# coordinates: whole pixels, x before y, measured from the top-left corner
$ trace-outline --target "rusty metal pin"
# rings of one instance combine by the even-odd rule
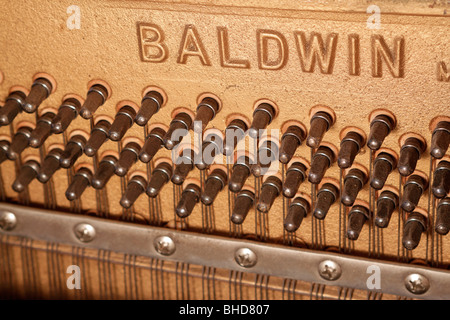
[[[0,126],[9,125],[23,109],[22,109],[26,96],[22,91],[13,91],[7,96],[4,106],[0,110]]]
[[[0,164],[4,162],[4,161],[8,159],[8,157],[7,155],[9,151],[10,146],[10,142],[7,140],[1,140],[0,143]]]
[[[84,152],[87,156],[91,157],[95,155],[102,145],[108,138],[109,133],[109,129],[111,125],[109,121],[105,120],[99,120],[95,125],[91,131],[90,136],[85,146]]]
[[[167,131],[159,127],[155,127],[150,131],[140,152],[139,157],[140,161],[147,163],[151,161],[156,154],[162,147],[164,142],[163,138]]]
[[[398,206],[398,196],[393,192],[388,190],[384,190],[379,196],[377,200],[377,209],[375,217],[375,225],[380,228],[387,228],[389,224],[392,215],[394,211]]]
[[[7,153],[8,159],[12,160],[16,160],[19,156],[29,145],[29,141],[31,134],[32,130],[31,128],[27,126],[23,126],[18,129],[13,138]]]
[[[199,186],[195,184],[191,183],[186,186],[183,191],[180,199],[177,205],[176,210],[177,215],[181,218],[185,218],[189,216],[197,203],[199,202],[200,198],[201,190]]]
[[[51,93],[53,89],[52,83],[47,79],[42,77],[36,79],[33,83],[30,91],[28,95],[25,99],[25,101],[22,107],[25,112],[30,113],[35,112],[40,105]]]
[[[418,159],[420,158],[425,148],[424,143],[420,140],[414,137],[408,137],[405,141],[401,148],[400,153],[400,157],[398,163],[398,169],[399,173],[403,176],[407,176],[413,173],[416,167]]]
[[[370,131],[367,143],[367,146],[372,150],[378,150],[382,145],[384,141],[387,136],[395,127],[395,121],[390,116],[386,115],[377,115],[371,122],[370,127]]]
[[[436,214],[435,230],[438,234],[442,235],[446,235],[449,233],[450,227],[450,197],[446,197],[440,201],[437,207]]]
[[[24,191],[31,182],[34,178],[35,179],[38,173],[40,168],[40,164],[37,161],[33,160],[28,160],[28,161],[24,163],[20,169],[19,173],[12,186],[13,190],[20,193],[20,192]]]
[[[358,205],[354,205],[348,214],[347,238],[351,240],[357,240],[363,227],[363,226],[370,216],[369,210],[364,206]]]
[[[345,135],[340,144],[340,148],[337,161],[340,168],[343,169],[351,167],[357,154],[358,154],[361,149],[363,141],[363,137],[358,133],[351,131]]]
[[[65,193],[66,197],[69,201],[73,201],[74,200],[79,199],[85,190],[90,184],[92,177],[92,171],[86,167],[80,167],[82,168],[78,169],[73,178],[71,183]]]
[[[443,160],[442,159],[437,166],[434,172],[434,177],[432,187],[432,192],[436,198],[444,198],[450,191],[450,162]]]
[[[86,99],[80,110],[80,114],[83,118],[88,119],[92,118],[93,115],[100,106],[104,104],[108,96],[108,91],[103,85],[99,84],[94,84],[96,85],[91,86],[88,91]]]
[[[253,205],[255,198],[255,194],[252,192],[248,190],[242,190],[242,191],[238,193],[235,200],[235,204],[233,209],[231,217],[231,221],[235,224],[242,224],[244,221]]]
[[[430,154],[435,158],[440,159],[445,155],[448,149],[450,142],[450,121],[440,121],[437,125],[435,129],[433,130],[430,150]]]
[[[339,195],[339,190],[334,184],[330,183],[324,183],[320,189],[317,194],[317,198],[316,203],[314,210],[314,215],[317,219],[321,219],[321,220],[325,218],[330,208],[333,204],[338,199]]]
[[[65,131],[73,120],[77,117],[80,109],[81,109],[81,105],[79,100],[74,98],[66,98],[62,103],[59,108],[57,113],[53,119],[51,124],[53,133],[59,134]]]
[[[109,130],[109,138],[113,141],[118,141],[122,139],[125,134],[132,125],[134,120],[136,116],[136,110],[130,106],[122,106],[117,113],[113,122]]]
[[[257,205],[258,211],[265,213],[269,211],[273,204],[275,200],[281,193],[282,183],[280,179],[276,176],[269,176],[262,185],[260,195],[259,201]]]
[[[409,177],[408,178],[404,185],[403,194],[401,205],[402,209],[408,212],[412,212],[416,207],[419,201],[419,200],[423,193],[428,187],[428,182],[424,178],[419,175],[414,174]]]
[[[147,186],[147,182],[145,178],[139,175],[134,175],[129,181],[127,185],[127,187],[120,201],[121,206],[125,208],[130,208],[135,202],[141,194],[145,191]]]
[[[296,125],[290,125],[286,130],[284,134],[282,135],[281,140],[279,159],[280,163],[287,164],[291,160],[295,153],[295,152],[305,139],[306,137],[306,132],[300,127]]]
[[[326,146],[320,146],[317,150],[313,156],[309,173],[308,178],[309,182],[316,184],[320,183],[324,176],[326,171],[331,165],[334,161],[335,156],[330,148]]]
[[[208,206],[212,204],[220,191],[223,189],[227,182],[227,174],[221,169],[214,169],[211,173],[206,180],[204,190],[201,196],[202,203]]]
[[[283,189],[282,191],[284,196],[287,198],[293,198],[297,192],[301,184],[306,178],[306,171],[307,169],[305,165],[299,162],[294,162],[289,167],[286,172],[286,176],[284,180]]]
[[[63,150],[59,148],[55,148],[50,151],[49,151],[42,164],[38,175],[37,178],[41,183],[46,183],[61,166],[60,165],[60,157],[63,152]]]
[[[329,129],[333,123],[332,117],[327,112],[319,111],[313,115],[310,121],[310,128],[308,136],[306,139],[306,143],[308,147],[314,148],[318,148],[325,134]]]
[[[70,138],[66,145],[64,150],[60,157],[60,163],[61,167],[66,168],[67,168],[71,167],[82,154],[86,143],[86,140],[84,136],[80,135],[74,135],[74,136]]]
[[[171,150],[181,142],[183,138],[189,131],[192,125],[192,119],[189,114],[184,112],[180,112],[173,118],[169,126],[169,128],[164,138],[164,144],[167,149]]]
[[[270,167],[272,163],[278,159],[279,150],[277,144],[269,140],[265,140],[262,144],[258,149],[258,154],[257,163],[251,166],[251,171],[255,177],[260,177],[266,174]]]
[[[227,156],[231,156],[238,144],[245,136],[245,133],[248,129],[248,125],[242,120],[237,118],[232,120],[225,130],[225,139],[223,145],[223,154]]]
[[[125,176],[133,164],[137,161],[139,154],[141,148],[139,144],[135,142],[128,142],[123,148],[119,156],[119,159],[116,164],[115,174],[119,176]]]
[[[196,126],[200,125],[201,131],[204,131],[209,122],[213,119],[219,111],[219,103],[213,98],[209,97],[205,97],[199,104],[197,107],[196,112],[195,120],[194,121],[194,125]]]
[[[341,202],[346,206],[352,206],[355,201],[357,196],[359,192],[367,182],[368,178],[366,174],[362,171],[353,167],[344,178],[344,184],[343,191],[341,197]]]
[[[40,117],[37,121],[35,129],[32,131],[29,140],[29,145],[34,148],[36,148],[40,147],[51,134],[52,119],[54,118],[55,114],[52,112],[46,112],[45,114]]]
[[[297,231],[301,224],[303,220],[307,215],[310,211],[310,206],[309,202],[305,199],[301,197],[297,197],[289,204],[288,211],[286,217],[284,221],[284,229],[288,232],[293,232]]]
[[[157,196],[161,190],[164,185],[169,182],[172,175],[172,165],[166,162],[162,162],[157,165],[153,171],[148,184],[146,192],[148,196],[153,198]]]
[[[177,160],[177,161],[174,172],[172,176],[171,180],[174,184],[179,185],[183,183],[189,173],[194,167],[194,156],[195,158],[194,151],[191,149],[185,149]]]
[[[382,189],[389,175],[396,167],[397,160],[393,156],[388,153],[384,152],[380,152],[375,159],[373,165],[373,170],[371,179],[370,183],[371,187],[377,190]]]
[[[93,188],[97,189],[101,189],[105,186],[112,176],[114,174],[117,161],[116,157],[112,155],[108,155],[104,157],[103,157],[99,164],[96,172],[92,179],[91,184]]]
[[[408,215],[404,225],[402,242],[405,249],[409,250],[413,250],[419,245],[422,233],[426,232],[427,226],[427,220],[425,216],[417,212],[413,212]]]
[[[253,138],[258,138],[261,131],[266,129],[269,124],[271,123],[275,116],[276,111],[274,107],[267,103],[260,103],[256,108],[253,113],[252,123],[249,130],[249,135]]]
[[[159,92],[155,91],[148,91],[141,101],[141,106],[136,116],[134,121],[140,126],[146,125],[153,115],[157,113],[160,109],[164,102],[163,96]]]
[[[245,156],[240,156],[236,162],[233,166],[231,175],[228,186],[230,191],[236,193],[240,191],[244,185],[250,174],[251,170],[249,157]]]

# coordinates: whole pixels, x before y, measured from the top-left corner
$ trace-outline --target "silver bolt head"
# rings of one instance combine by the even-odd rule
[[[82,242],[86,243],[92,241],[95,237],[96,233],[95,229],[92,225],[85,223],[81,223],[77,225],[76,225],[74,229],[75,234],[78,239]]]
[[[235,255],[235,259],[238,264],[242,267],[246,268],[250,268],[257,264],[257,257],[256,255],[251,249],[247,248],[241,248],[236,251]]]
[[[0,228],[5,231],[9,231],[13,229],[14,229],[17,224],[17,220],[16,216],[12,213],[7,211],[2,211],[4,212],[0,212]]]
[[[156,251],[162,255],[168,256],[173,254],[174,253],[176,249],[174,241],[169,237],[167,236],[159,236],[161,237],[157,237],[154,241],[154,246]]]
[[[428,291],[429,287],[430,289],[430,284],[428,279],[424,276],[420,274],[415,273],[408,275],[405,279],[405,285],[408,291],[414,294],[418,295],[423,294]]]
[[[330,260],[324,260],[319,264],[318,269],[320,275],[323,279],[331,281],[335,281],[335,280],[339,279],[342,273],[342,270],[339,264],[334,261]]]

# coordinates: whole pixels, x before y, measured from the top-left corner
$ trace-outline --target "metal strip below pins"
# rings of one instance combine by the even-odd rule
[[[371,291],[421,299],[450,299],[450,271],[408,264],[404,264],[349,256],[337,253],[315,251],[238,239],[180,231],[164,228],[144,226],[123,222],[110,221],[99,218],[39,209],[4,203],[0,203],[0,234],[19,236],[31,239],[73,245],[73,246],[105,250],[160,259],[165,259],[190,264],[194,264],[217,268],[223,268],[240,272],[242,271],[316,283],[357,289],[368,290],[367,283],[374,269],[380,269],[380,289]]]

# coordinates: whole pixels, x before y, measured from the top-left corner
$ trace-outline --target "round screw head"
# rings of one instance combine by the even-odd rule
[[[75,234],[78,239],[82,242],[88,242],[92,241],[95,237],[96,233],[95,229],[92,225],[85,223],[81,223],[77,225],[76,225],[74,229]]]
[[[424,275],[414,273],[409,275],[405,278],[405,285],[408,291],[414,294],[418,295],[423,294],[428,291],[430,285],[429,281]]]
[[[241,248],[236,251],[235,255],[235,259],[238,264],[242,267],[246,268],[250,268],[254,266],[257,262],[257,257],[256,255],[251,249],[247,248]]]
[[[154,246],[157,252],[163,255],[167,256],[172,255],[175,251],[176,247],[174,242],[170,237],[166,236],[159,236],[161,237],[157,237],[154,241]]]
[[[5,231],[9,231],[15,228],[16,224],[17,224],[17,220],[16,216],[12,213],[7,211],[2,211],[4,212],[0,212],[0,229],[4,230]]]
[[[340,265],[335,262],[331,260],[323,260],[319,265],[318,270],[321,277],[326,280],[332,281],[336,280],[341,276],[342,272]]]

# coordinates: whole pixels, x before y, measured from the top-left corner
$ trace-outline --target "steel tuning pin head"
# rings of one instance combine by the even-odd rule
[[[153,171],[147,186],[146,192],[149,197],[153,198],[157,196],[161,190],[164,185],[169,182],[173,172],[172,165],[167,162],[162,162],[157,165]]]
[[[262,183],[261,190],[259,200],[257,207],[258,211],[265,213],[269,212],[269,211],[273,204],[276,198],[280,195],[282,187],[282,181],[276,176],[270,176]]]
[[[288,211],[286,217],[284,221],[284,227],[287,232],[293,232],[297,231],[301,224],[303,220],[307,215],[310,211],[310,204],[305,198],[301,197],[297,197],[289,204]]]
[[[238,143],[245,137],[245,133],[248,129],[246,122],[238,118],[234,118],[226,128],[225,133],[225,139],[223,145],[223,154],[227,156],[231,156],[236,148]]]
[[[60,105],[57,113],[54,117],[51,122],[52,132],[58,134],[63,133],[68,127],[73,120],[77,117],[79,112],[81,108],[81,104],[79,100],[74,98],[68,98],[63,100],[62,104]]]
[[[147,186],[147,182],[145,178],[139,174],[135,174],[129,181],[127,185],[127,187],[120,201],[121,206],[125,208],[130,208],[135,202],[141,194],[145,191]]]
[[[397,195],[394,192],[387,190],[382,191],[377,200],[377,209],[375,217],[375,225],[380,228],[387,228],[389,224],[392,215],[395,210],[398,206],[398,202],[399,200]]]
[[[213,170],[206,180],[204,190],[201,196],[201,200],[203,204],[208,206],[212,204],[220,191],[223,189],[227,182],[228,178],[226,172],[218,168]]]
[[[40,105],[51,93],[53,89],[53,84],[47,79],[42,77],[36,79],[33,83],[30,91],[24,102],[23,106],[23,110],[28,113],[34,113]]]
[[[13,138],[7,153],[8,159],[12,160],[16,160],[19,156],[29,145],[29,140],[31,136],[32,128],[27,126],[23,126],[18,129]]]
[[[438,234],[443,235],[447,235],[450,229],[450,197],[446,197],[440,201],[437,207],[436,214],[435,230]]]
[[[230,191],[236,193],[240,191],[244,185],[249,176],[250,176],[251,170],[250,160],[248,156],[240,156],[237,160],[233,167],[228,186]]]
[[[397,159],[392,155],[386,152],[380,152],[376,157],[373,164],[373,168],[372,175],[370,183],[370,186],[375,189],[378,190],[382,189],[389,175],[396,167],[397,163]]]
[[[416,167],[418,159],[420,158],[422,153],[425,151],[426,147],[425,143],[419,139],[415,137],[408,137],[404,142],[401,148],[400,153],[400,157],[398,163],[398,169],[399,173],[403,176],[407,176],[413,173]]]
[[[20,91],[13,91],[7,96],[4,106],[0,110],[0,126],[9,125],[23,109],[22,109],[26,96],[24,92]]]
[[[341,202],[346,206],[352,206],[355,201],[357,196],[359,192],[367,182],[368,178],[367,174],[361,170],[356,168],[351,168],[344,178],[344,184],[343,191],[341,197]]]
[[[86,119],[90,119],[99,107],[104,104],[107,99],[109,95],[108,89],[104,86],[100,84],[93,84],[88,91],[87,96],[84,103],[81,108],[80,113],[81,116]]]
[[[258,138],[260,134],[260,131],[265,130],[275,117],[276,115],[276,109],[271,105],[267,103],[261,103],[254,109],[252,122],[249,131],[249,135],[253,138]]]
[[[183,112],[178,112],[172,120],[170,124],[169,129],[166,134],[164,138],[164,144],[167,149],[171,150],[181,142],[183,137],[187,134],[190,129],[192,125],[192,120],[191,116],[187,113]]]
[[[356,205],[351,208],[348,214],[347,238],[351,240],[357,240],[363,227],[366,222],[370,217],[370,212],[368,208],[364,206],[360,205]]]
[[[279,152],[278,145],[274,142],[270,140],[266,140],[259,146],[258,151],[257,163],[252,165],[251,170],[255,177],[260,177],[266,174],[271,166],[272,162],[277,161]]]
[[[306,137],[306,133],[304,129],[297,125],[290,125],[286,130],[282,136],[281,141],[279,157],[279,161],[284,164],[287,164],[291,160],[295,153],[295,152],[305,139]]]
[[[423,177],[419,175],[413,173],[407,180],[404,185],[403,196],[401,202],[401,208],[407,212],[411,212],[414,211],[423,193],[428,187],[428,181]]]
[[[207,135],[208,129],[205,133],[206,136],[202,144],[202,151],[200,156],[198,157],[195,166],[200,170],[204,170],[209,168],[214,162],[216,155],[222,154],[223,140],[221,135],[217,134],[217,132],[212,132]]]
[[[444,198],[450,191],[450,161],[441,160],[438,164],[434,172],[434,177],[432,187],[432,192],[436,198]]]
[[[200,201],[201,190],[199,186],[193,183],[189,183],[184,189],[181,195],[181,199],[179,201],[177,205],[176,210],[177,215],[181,218],[185,218],[189,216],[197,203]]]
[[[94,175],[91,182],[92,187],[96,189],[102,189],[107,183],[115,172],[117,162],[117,158],[113,155],[105,155],[99,163],[97,170]]]
[[[109,130],[111,123],[107,120],[99,120],[94,126],[91,131],[89,139],[86,144],[84,151],[87,156],[91,157],[95,155],[102,145],[108,138],[109,134]]]
[[[37,121],[35,129],[31,132],[30,138],[29,141],[29,145],[34,148],[36,148],[40,147],[51,134],[51,130],[52,120],[54,118],[55,114],[52,112],[47,112],[41,116]]]
[[[20,169],[19,173],[12,186],[13,190],[20,193],[20,192],[24,191],[31,182],[34,178],[35,179],[40,169],[40,165],[37,161],[33,160],[29,160],[24,163]]]
[[[321,187],[317,194],[317,198],[313,214],[316,218],[321,220],[325,218],[330,208],[333,204],[338,199],[339,195],[339,190],[334,184],[330,183],[324,183]]]
[[[338,165],[341,169],[345,169],[351,167],[357,154],[359,153],[364,143],[364,137],[360,134],[354,131],[349,131],[341,141],[340,148],[337,161]]]
[[[316,184],[320,183],[324,176],[326,171],[336,159],[334,152],[327,146],[320,146],[317,150],[313,156],[309,173],[308,178],[309,182]]]
[[[231,217],[231,221],[235,224],[242,224],[247,216],[254,203],[255,198],[255,194],[251,191],[247,190],[243,190],[238,193],[235,199],[235,202]]]
[[[384,140],[391,131],[395,129],[396,123],[395,119],[388,115],[384,114],[380,114],[373,119],[370,124],[370,131],[367,143],[367,146],[372,150],[378,150],[383,144]]]
[[[66,145],[64,150],[60,157],[60,164],[62,168],[68,168],[72,166],[83,153],[84,147],[86,143],[86,139],[83,135],[79,134],[74,134],[69,140]]]
[[[120,154],[119,159],[116,164],[115,174],[121,177],[125,176],[128,172],[132,165],[137,161],[141,147],[138,143],[131,141],[133,142],[128,142],[123,148]]]
[[[190,171],[194,168],[194,159],[195,155],[193,150],[189,148],[185,148],[179,156],[176,162],[175,169],[171,179],[172,182],[177,185],[181,185],[185,180]]]
[[[136,116],[134,121],[140,126],[146,125],[153,115],[156,114],[164,103],[164,99],[162,95],[158,92],[153,90],[146,93],[141,102],[141,106]]]
[[[282,191],[284,196],[287,198],[293,198],[297,192],[301,184],[306,178],[306,173],[307,169],[305,165],[299,162],[293,162],[289,167],[286,172],[286,177],[285,177]]]
[[[136,112],[134,108],[130,106],[126,105],[119,109],[116,115],[114,120],[109,130],[109,138],[113,141],[118,141],[122,139],[125,134],[132,125],[135,117],[136,117]]]
[[[1,140],[0,143],[0,164],[4,162],[4,161],[8,159],[8,154],[10,146],[10,141],[6,140]]]
[[[85,190],[90,184],[93,176],[92,172],[89,168],[85,167],[80,167],[75,174],[73,178],[71,183],[66,191],[66,198],[71,201],[75,200],[80,198],[82,194]]]
[[[450,143],[450,121],[439,121],[436,127],[433,131],[431,144],[430,153],[434,158],[441,159],[446,153]]]
[[[202,100],[198,105],[196,110],[196,114],[194,122],[194,125],[199,125],[201,126],[201,130],[204,131],[209,122],[213,119],[219,111],[219,106],[220,108],[219,102],[215,99],[210,97],[206,97],[202,99]]]
[[[334,122],[332,116],[328,113],[323,111],[319,111],[314,114],[311,118],[310,123],[310,128],[308,137],[306,139],[306,143],[308,147],[314,148],[318,148],[326,132],[327,132]]]
[[[158,151],[162,148],[164,141],[163,139],[166,132],[163,128],[155,127],[150,131],[140,152],[139,158],[143,163],[147,163],[151,161]]]
[[[413,250],[419,245],[422,233],[427,230],[427,218],[422,214],[418,212],[411,212],[408,216],[404,224],[403,235],[402,242],[405,249],[409,250]]]
[[[60,159],[61,155],[63,152],[63,150],[57,147],[55,147],[49,151],[42,164],[38,175],[37,178],[41,183],[45,183],[48,182],[55,172],[59,169],[60,169]]]

